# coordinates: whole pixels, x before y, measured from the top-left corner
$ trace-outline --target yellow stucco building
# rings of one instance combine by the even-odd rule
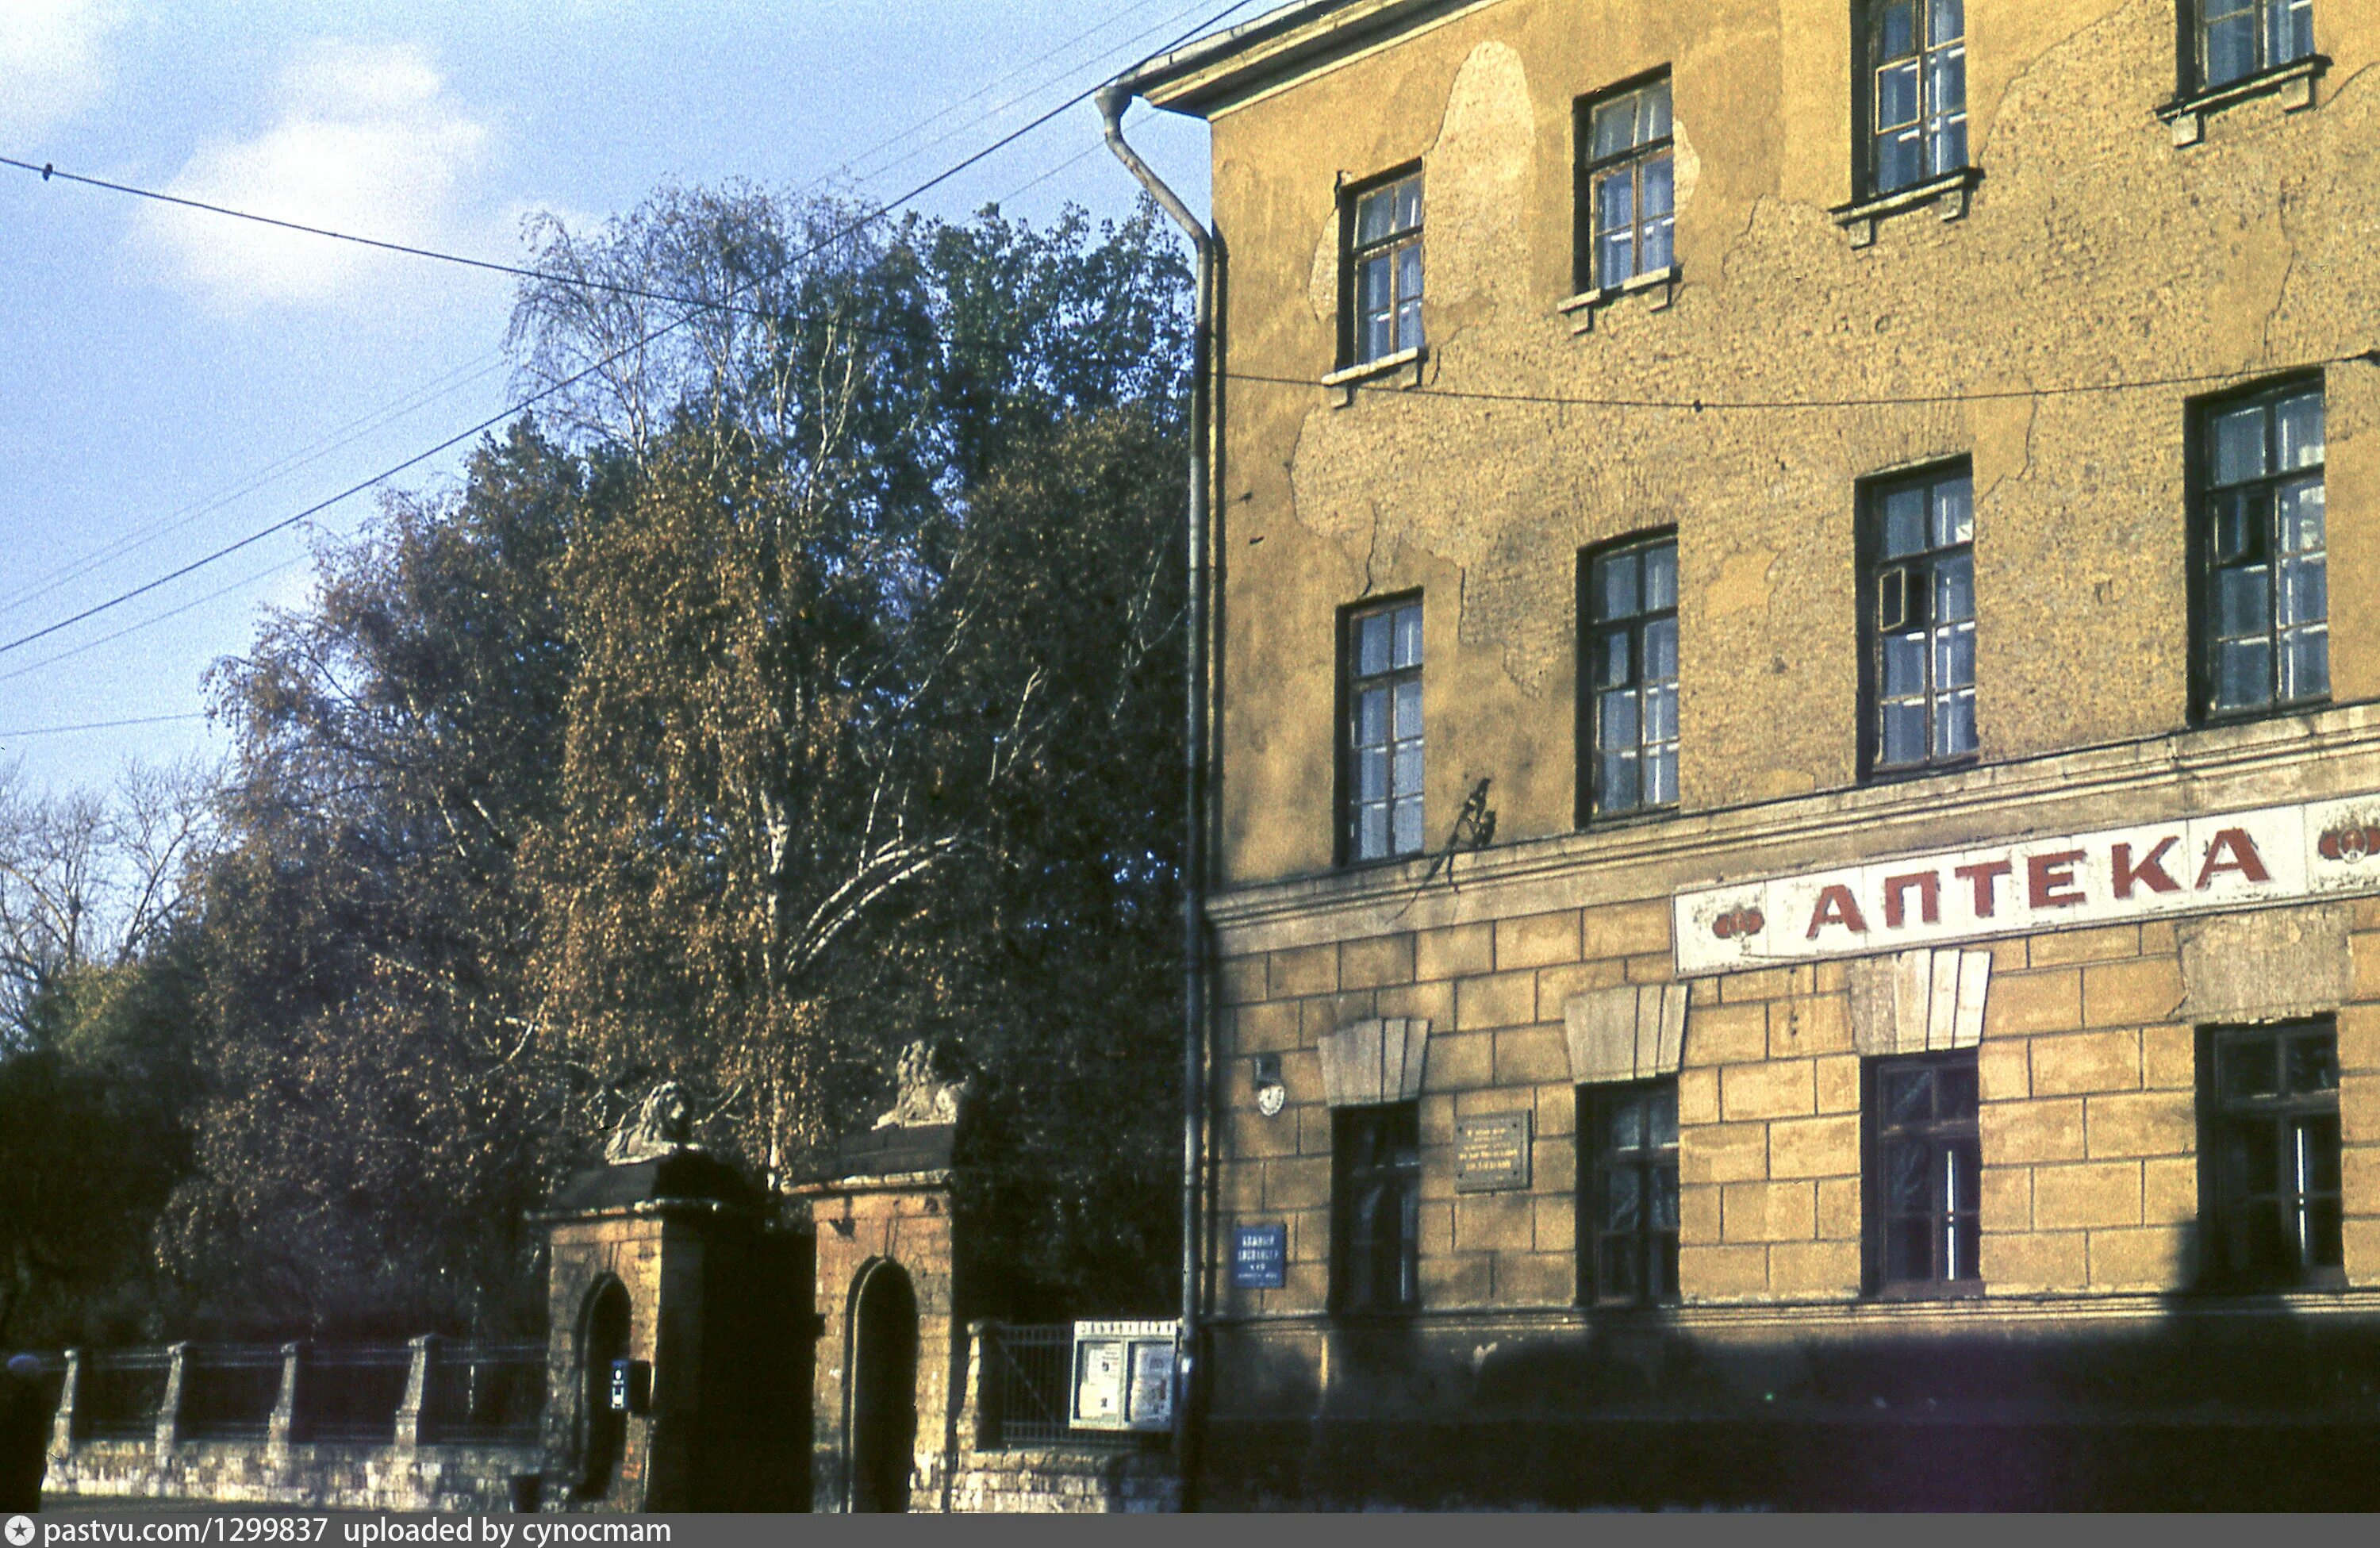
[[[1208,1503],[2373,1503],[2380,1433],[2380,2],[2291,0],[1307,0],[1142,67],[1128,90],[1210,124],[1221,303],[1214,533],[1213,1035],[1204,1483]]]

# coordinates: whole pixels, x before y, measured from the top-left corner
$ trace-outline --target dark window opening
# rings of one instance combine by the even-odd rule
[[[1865,31],[1869,192],[1877,196],[1888,194],[1964,168],[1968,164],[1963,0],[1876,0],[1869,7]]]
[[[2313,55],[2312,0],[2183,0],[2196,13],[2190,41],[2198,88],[2211,91]]]
[[[1347,622],[1346,827],[1343,850],[1351,860],[1371,860],[1420,854],[1424,847],[1424,767],[1421,602],[1413,600],[1353,614]]]
[[[2270,1288],[2338,1283],[2343,1273],[2341,1156],[2337,1045],[2334,1021],[2326,1018],[2266,1027],[2208,1029],[2201,1035],[2202,1203],[2207,1279],[2216,1286]]]
[[[1864,675],[1867,690],[1864,750],[1870,773],[1889,774],[1954,764],[1974,758],[1979,749],[1975,700],[1976,613],[1973,558],[1974,518],[1971,473],[1963,468],[1876,484],[1868,491],[1864,537]]]
[[[1589,556],[1582,579],[1584,689],[1579,713],[1585,737],[1584,781],[1588,797],[1583,818],[1677,805],[1679,798],[1679,647],[1675,539],[1666,536],[1625,543]]]
[[[1422,186],[1419,172],[1353,194],[1346,217],[1347,240],[1345,268],[1348,297],[1349,338],[1345,364],[1358,365],[1419,347],[1423,342],[1421,308],[1423,292]]]
[[[1980,1184],[1976,1057],[1971,1050],[1953,1054],[1900,1056],[1870,1060],[1866,1107],[1870,1145],[1867,1184],[1872,1283],[1883,1295],[1954,1293],[1979,1287]]]
[[[1581,1283],[1597,1304],[1648,1304],[1675,1298],[1678,1295],[1679,1199],[1677,1081],[1670,1078],[1633,1084],[1581,1087],[1579,1104],[1589,1170],[1580,1199]]]
[[[1419,1145],[1417,1103],[1403,1103],[1373,1107],[1340,1108],[1333,1113],[1335,1258],[1333,1283],[1336,1310],[1353,1313],[1404,1310],[1418,1301]]]
[[[1576,280],[1580,290],[1609,288],[1670,268],[1673,262],[1674,172],[1670,80],[1666,77],[1581,104],[1577,126],[1579,251]]]
[[[2325,701],[2329,697],[2324,396],[2319,384],[2300,384],[2203,408],[2199,421],[2200,516],[2196,533],[2202,573],[2200,671],[2204,713],[2221,716]]]

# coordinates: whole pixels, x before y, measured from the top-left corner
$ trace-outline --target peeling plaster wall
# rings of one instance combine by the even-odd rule
[[[1229,369],[1309,382],[1335,366],[1340,184],[1418,161],[1425,176],[1427,385],[1466,392],[1658,399],[1898,397],[2264,371],[2380,343],[2380,0],[2320,0],[2316,46],[2334,61],[2307,113],[2262,97],[2209,116],[2204,144],[2178,150],[2154,110],[2174,92],[2174,0],[1969,0],[1971,140],[1985,177],[1961,222],[1923,209],[1882,222],[1874,247],[1855,250],[1828,211],[1852,196],[1851,8],[1833,0],[1502,0],[1225,114],[1214,123],[1215,212],[1229,250]],[[1439,840],[1472,783],[1493,775],[1500,841],[1564,833],[1573,823],[1575,561],[1583,546],[1659,525],[1678,529],[1682,576],[1682,786],[1687,811],[1850,786],[1855,775],[1854,487],[1872,473],[1954,456],[1972,457],[1978,498],[1979,722],[1987,762],[2161,734],[2186,721],[2184,405],[2204,387],[1756,413],[1486,403],[1366,391],[1346,408],[1313,388],[1237,380],[1227,385],[1222,522],[1221,869],[1232,884],[1319,872],[1332,864],[1337,614],[1362,598],[1419,589],[1426,600],[1428,834]],[[1578,335],[1556,307],[1572,289],[1572,109],[1577,98],[1666,64],[1673,70],[1681,178],[1676,242],[1684,282],[1666,311],[1625,297]],[[2380,591],[2380,370],[2351,364],[2328,372],[2334,693],[2340,701],[2380,695],[2380,633],[2357,600]]]

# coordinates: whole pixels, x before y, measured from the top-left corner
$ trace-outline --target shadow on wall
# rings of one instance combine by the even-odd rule
[[[1752,1509],[2380,1509],[2380,1312],[2308,1311],[2265,1298],[2176,1297],[2147,1300],[2138,1317],[2089,1314],[2046,1303],[1895,1316],[1889,1331],[1847,1325],[1692,1327],[1662,1310],[1598,1316],[1589,1328],[1507,1331],[1345,1329],[1330,1336],[1328,1392],[1305,1379],[1312,1420],[1261,1419],[1255,1407],[1214,1416],[1202,1487],[1210,1508],[1513,1505]],[[1271,1370],[1268,1412],[1293,1411],[1294,1359],[1245,1346],[1228,1358],[1243,1370]]]

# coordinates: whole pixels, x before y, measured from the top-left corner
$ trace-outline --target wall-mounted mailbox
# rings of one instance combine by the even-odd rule
[[[1172,1425],[1178,1323],[1172,1321],[1076,1322],[1074,1337],[1074,1398],[1069,1420],[1075,1429],[1109,1431],[1167,1431]]]

